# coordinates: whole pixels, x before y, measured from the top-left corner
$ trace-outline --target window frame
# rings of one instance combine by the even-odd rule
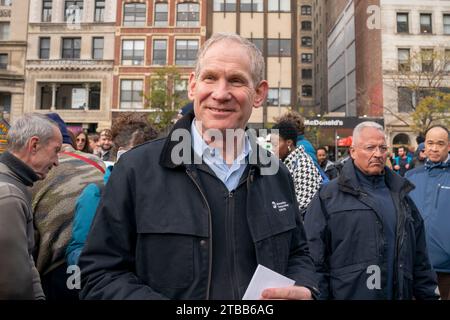
[[[199,40],[197,39],[175,39],[175,65],[180,66],[194,66],[199,48]],[[186,42],[186,49],[181,49],[179,50],[184,50],[186,51],[185,56],[186,54],[186,58],[190,57],[191,59],[186,59],[182,60],[183,59],[178,59],[179,53],[178,44],[182,42]],[[189,43],[193,43],[195,42],[196,44],[196,49],[195,54],[193,54],[193,50],[189,48]],[[180,61],[188,61],[193,63],[187,64],[181,64]]]
[[[145,63],[145,49],[146,43],[145,39],[136,39],[130,38],[132,39],[122,39],[121,44],[121,65],[126,66],[143,66]],[[132,51],[131,59],[124,59],[124,43],[126,42],[132,42],[132,47],[131,51]],[[140,49],[136,49],[136,44],[137,42],[141,42],[143,43],[142,50]],[[138,51],[142,51],[142,57],[141,57],[135,53]],[[126,61],[130,61],[130,63],[123,63]],[[137,59],[137,58],[141,58],[142,59]]]
[[[94,21],[97,22],[104,22],[105,14],[106,0],[95,0],[94,17]],[[103,3],[103,7],[99,6],[99,3]]]
[[[147,3],[135,2],[130,2],[128,3],[124,3],[123,7],[122,22],[122,26],[125,27],[142,27],[146,26],[147,22]],[[141,7],[143,6],[144,10],[143,9],[144,15],[143,20],[137,20],[138,15],[136,15],[138,6]],[[127,6],[129,11],[130,9],[131,11],[131,6],[134,6],[133,13],[135,14],[131,17],[135,18],[132,20],[126,20],[127,14]],[[127,16],[130,17],[130,15]],[[139,17],[141,17],[140,14]]]
[[[64,21],[68,21],[68,16],[67,11],[70,6],[68,6],[68,3],[73,3],[73,5],[76,5],[80,10],[80,22],[83,18],[84,6],[84,0],[65,0],[64,3]],[[81,7],[77,4],[81,3]]]
[[[200,25],[200,3],[194,2],[183,2],[181,3],[177,3],[176,8],[176,26],[179,27],[199,27]],[[190,6],[194,6],[198,9],[195,12],[190,10]],[[187,10],[185,11],[180,11],[180,7],[185,7],[183,6],[187,6]],[[187,20],[180,20],[180,16],[184,16],[184,14],[187,18]],[[193,17],[197,17],[197,19],[190,19]]]
[[[154,6],[154,19],[153,23],[155,27],[167,27],[168,25],[168,21],[169,13],[168,15],[169,10],[169,6],[168,2],[156,2]],[[160,14],[165,14],[166,18],[165,20],[157,20],[157,15],[162,15]],[[166,11],[158,11],[157,8],[162,6],[164,6],[166,7]]]
[[[251,2],[249,3],[242,3],[243,0],[241,0],[240,3],[240,12],[248,12],[253,13],[264,12],[264,1],[262,0],[246,0]],[[250,8],[248,9],[244,8],[243,5],[250,5]],[[259,4],[261,8],[260,10],[257,10]]]
[[[0,70],[6,70],[8,69],[9,61],[9,54],[7,53],[0,53]],[[4,61],[3,63],[2,61],[2,56]]]
[[[167,39],[153,39],[152,44],[152,65],[167,65],[167,49],[168,51]],[[161,52],[164,50],[160,49],[155,49],[156,47],[155,43],[157,42],[163,42],[165,43],[164,56],[164,63],[155,63],[155,51]]]
[[[419,19],[420,25],[420,33],[423,34],[433,34],[433,23],[432,14],[430,13],[420,13]],[[422,24],[422,17],[424,17],[426,16],[430,18],[429,26],[428,24],[426,25]],[[430,27],[429,28],[429,31],[426,30],[426,26]]]
[[[144,80],[142,79],[120,79],[120,86],[119,109],[123,109],[127,110],[130,109],[137,110],[144,109],[144,99],[143,94],[140,94],[139,102],[135,97],[135,93],[138,91],[134,89],[135,87],[135,83],[141,82],[140,83],[142,88],[139,92],[143,93],[144,87]],[[124,96],[123,85],[125,81],[127,81],[131,82],[130,99],[131,100],[123,100]],[[122,106],[122,103],[130,103],[131,106],[126,108]],[[141,106],[139,107],[133,107],[134,104],[138,104]]]
[[[52,20],[53,1],[51,0],[43,0],[42,3],[41,18],[41,22],[51,22]],[[49,8],[48,5],[46,8],[46,4],[50,4]]]
[[[311,16],[312,14],[312,6],[308,5],[302,5],[301,7],[301,11],[300,11],[302,16]]]
[[[408,72],[411,71],[411,49],[409,48],[398,48],[397,53],[397,57],[398,71],[404,72]],[[401,60],[400,57],[400,53],[401,51],[408,52],[408,60]]]
[[[397,33],[405,34],[409,34],[410,33],[409,20],[409,13],[407,12],[397,12],[396,17],[396,21]],[[406,16],[406,22],[402,22],[398,19],[402,16]],[[406,30],[401,30],[402,28],[401,29],[402,24],[405,29]]]
[[[80,37],[63,37],[65,38],[61,38],[61,47],[62,45],[61,57],[62,59],[71,60],[79,60],[81,57],[81,44],[82,38]],[[72,54],[72,57],[65,57],[64,55],[66,50],[71,50]],[[72,46],[70,47],[72,48],[65,48],[64,43],[65,45],[65,41],[71,41]],[[75,45],[75,40],[79,40],[80,45],[79,48],[75,48],[74,43]],[[77,56],[76,58],[74,53],[77,52],[78,50],[78,58]]]
[[[237,0],[214,0],[213,3],[213,12],[225,12],[223,13],[230,12],[236,12],[237,10]],[[216,9],[217,6],[222,6],[222,8]]]
[[[39,59],[46,60],[48,60],[50,57],[51,42],[51,38],[49,37],[39,37]],[[44,40],[48,41],[48,48],[43,48],[42,45]],[[43,55],[44,49],[47,53],[47,57],[43,57]]]
[[[92,59],[97,60],[103,60],[104,58],[104,37],[93,37],[92,40]],[[95,45],[96,40],[100,40],[100,39],[102,40],[102,44],[101,48],[96,48]],[[101,50],[101,55],[100,57],[96,57],[96,50]]]

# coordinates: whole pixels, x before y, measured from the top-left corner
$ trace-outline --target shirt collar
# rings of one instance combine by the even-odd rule
[[[195,124],[197,120],[194,118],[191,125],[192,144],[194,152],[201,157],[205,156],[209,158],[214,158],[214,155],[218,155],[218,159],[221,159],[223,163],[224,161],[218,148],[211,147],[204,141],[199,132]],[[245,133],[244,140],[244,144],[243,148],[241,152],[235,159],[232,164],[239,163],[248,156],[252,152],[252,148],[247,133]]]
[[[434,163],[428,159],[426,160],[424,165],[427,170],[430,170],[437,167],[450,167],[450,154],[445,161],[441,162]]]

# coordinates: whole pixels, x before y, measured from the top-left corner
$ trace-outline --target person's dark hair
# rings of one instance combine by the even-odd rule
[[[279,136],[285,140],[292,140],[295,144],[297,140],[298,132],[295,122],[284,120],[278,122],[273,126],[272,130],[278,130],[279,134]]]
[[[317,151],[321,150],[325,151],[326,154],[328,154],[328,152],[326,148],[324,147],[320,147],[315,150]]]
[[[67,130],[67,134],[70,138],[71,141],[70,145],[76,150],[76,139],[74,134],[71,130]]]
[[[91,153],[92,151],[90,149],[90,141],[88,136],[84,131],[80,131],[76,136],[76,140],[82,133],[84,135],[86,140],[85,143],[84,147],[82,150],[78,150],[87,153]]]
[[[156,138],[158,133],[151,125],[147,119],[146,115],[140,115],[133,113],[123,113],[113,121],[112,132],[112,138],[114,145],[118,148],[131,148],[137,145]]]
[[[293,122],[296,127],[297,132],[298,130],[298,135],[304,135],[305,130],[304,119],[302,115],[295,111],[290,111],[286,113],[279,117],[275,118],[275,122],[278,123],[286,121]]]
[[[404,152],[407,153],[408,149],[406,146],[402,145],[403,146],[399,146],[397,150],[397,152],[401,149],[403,149]]]
[[[425,137],[421,134],[416,137],[416,141],[418,145],[424,142],[425,141]]]
[[[425,134],[425,138],[426,136],[429,132],[431,130],[436,128],[440,128],[444,130],[446,132],[449,139],[450,141],[450,138],[449,129],[442,125],[434,125],[428,129]]]
[[[90,141],[92,141],[96,143],[98,142],[99,138],[99,134],[95,133],[92,133],[88,135]]]

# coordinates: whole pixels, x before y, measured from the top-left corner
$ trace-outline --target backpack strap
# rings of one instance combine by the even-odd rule
[[[104,173],[105,175],[105,169],[98,164],[98,163],[93,160],[76,153],[70,152],[64,151],[66,152],[60,152],[63,154],[68,155],[72,157],[76,158],[85,162],[95,167],[101,171],[103,175]]]

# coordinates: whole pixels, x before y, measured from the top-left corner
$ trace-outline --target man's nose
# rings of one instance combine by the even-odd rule
[[[213,90],[212,96],[214,99],[221,100],[227,100],[230,98],[230,94],[229,89],[228,82],[223,79],[219,79],[221,80],[217,81],[215,86]]]

